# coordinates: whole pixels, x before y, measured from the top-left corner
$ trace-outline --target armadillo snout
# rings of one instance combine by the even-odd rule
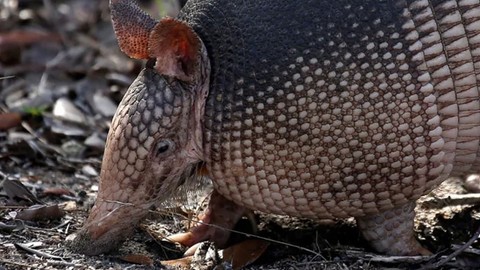
[[[89,255],[96,255],[110,251],[116,248],[132,231],[136,223],[148,213],[146,206],[135,207],[127,204],[122,204],[118,202],[100,202],[97,200],[96,204],[92,210],[89,217],[81,230],[67,238],[67,244],[73,251]]]

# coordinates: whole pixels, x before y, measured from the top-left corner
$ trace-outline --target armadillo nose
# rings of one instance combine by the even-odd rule
[[[75,233],[70,235],[66,239],[66,244],[72,251],[88,255],[96,255],[109,252],[113,250],[121,244],[132,229],[133,226],[121,226],[114,224],[110,227],[104,226],[103,224],[99,224],[95,221],[92,221],[85,224],[84,227]]]
[[[97,201],[83,227],[77,232],[68,236],[66,240],[66,244],[72,251],[88,255],[96,255],[111,251],[118,247],[133,230],[142,218],[148,213],[147,208],[142,207],[122,206],[112,207],[111,203],[101,202]]]
[[[66,246],[71,250],[77,253],[81,253],[89,256],[102,254],[103,253],[107,253],[113,250],[120,245],[124,241],[123,237],[110,237],[106,236],[95,239],[92,236],[92,232],[85,228],[75,233],[69,235],[66,239]]]

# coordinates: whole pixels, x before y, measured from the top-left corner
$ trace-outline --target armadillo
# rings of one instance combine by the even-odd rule
[[[127,91],[113,119],[105,150],[101,172],[99,194],[87,220],[73,242],[77,250],[89,254],[98,254],[115,248],[156,202],[166,200],[187,178],[207,175],[212,181],[214,188],[203,222],[231,228],[247,210],[316,219],[346,218],[354,217],[363,236],[375,250],[381,253],[400,255],[430,254],[414,237],[414,202],[450,176],[473,172],[480,163],[480,91],[480,2],[476,0],[368,0],[361,1],[287,0],[189,0],[176,18],[153,19],[129,0],[111,0],[112,18],[120,47],[130,57],[148,60],[146,66]],[[188,246],[207,239],[224,245],[229,233],[203,223],[177,238]]]

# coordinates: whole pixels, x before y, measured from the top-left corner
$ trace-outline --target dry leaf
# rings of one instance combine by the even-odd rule
[[[38,198],[27,189],[21,181],[15,179],[13,180],[9,179],[5,179],[2,184],[3,184],[3,188],[8,197],[13,200],[15,199],[19,199],[28,201],[32,203],[38,204],[42,204],[44,203],[37,199]]]
[[[190,269],[190,267],[192,260],[193,256],[187,256],[189,257],[185,257],[173,260],[161,261],[160,263],[165,266],[171,267],[175,269]]]
[[[6,33],[0,33],[0,48],[10,46],[22,46],[27,45],[38,42],[57,42],[61,41],[59,34],[51,33],[34,31],[19,30],[13,31]]]
[[[223,261],[231,263],[233,269],[240,269],[252,263],[258,259],[266,250],[270,243],[266,241],[257,239],[250,239],[237,244],[227,248],[223,252]]]
[[[16,112],[12,112],[10,113],[1,113],[0,116],[0,130],[7,130],[14,127],[21,125],[22,121],[22,116],[20,113]]]
[[[65,188],[54,187],[52,188],[48,188],[43,191],[40,195],[42,195],[39,197],[50,196],[56,196],[61,197],[59,196],[66,195],[71,196],[74,194]]]
[[[153,261],[150,257],[140,254],[130,254],[128,255],[127,255],[120,257],[120,259],[127,262],[132,263],[143,265],[153,266]]]
[[[54,205],[47,206],[43,205],[34,205],[18,213],[16,216],[17,219],[33,221],[42,220],[47,220],[58,219],[64,216],[64,213],[56,204]]]

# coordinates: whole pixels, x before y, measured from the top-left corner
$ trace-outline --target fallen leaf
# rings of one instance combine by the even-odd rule
[[[73,193],[65,188],[54,187],[52,188],[48,188],[44,190],[41,194],[39,194],[40,197],[49,196],[57,196],[59,197],[63,195],[73,195]]]
[[[11,112],[9,113],[1,113],[0,116],[0,130],[7,130],[14,127],[21,125],[22,121],[22,117],[21,113],[15,112]]]
[[[127,255],[119,257],[119,259],[120,259],[127,262],[132,263],[143,265],[153,266],[153,260],[149,257],[144,255],[138,254],[130,254],[128,255]]]
[[[160,261],[161,264],[165,266],[174,268],[175,269],[188,269],[192,268],[190,267],[192,260],[193,256],[189,256],[187,257],[183,257],[178,259],[172,260]]]
[[[227,248],[223,252],[223,261],[231,263],[233,269],[240,269],[252,263],[258,259],[266,250],[270,243],[266,241],[257,239],[250,239],[237,244]]]
[[[47,206],[43,205],[34,205],[18,213],[16,217],[18,219],[31,221],[46,220],[58,219],[64,216],[64,213],[56,204],[54,205]]]
[[[2,47],[15,46],[22,46],[27,45],[38,42],[58,42],[61,40],[58,34],[33,31],[20,30],[16,31],[12,31],[7,33],[0,33],[0,50]]]
[[[33,194],[25,187],[21,181],[17,180],[5,179],[3,182],[3,188],[8,197],[13,200],[13,199],[17,198],[29,201],[30,202],[37,204],[44,204],[44,203],[37,199],[37,197]]]

